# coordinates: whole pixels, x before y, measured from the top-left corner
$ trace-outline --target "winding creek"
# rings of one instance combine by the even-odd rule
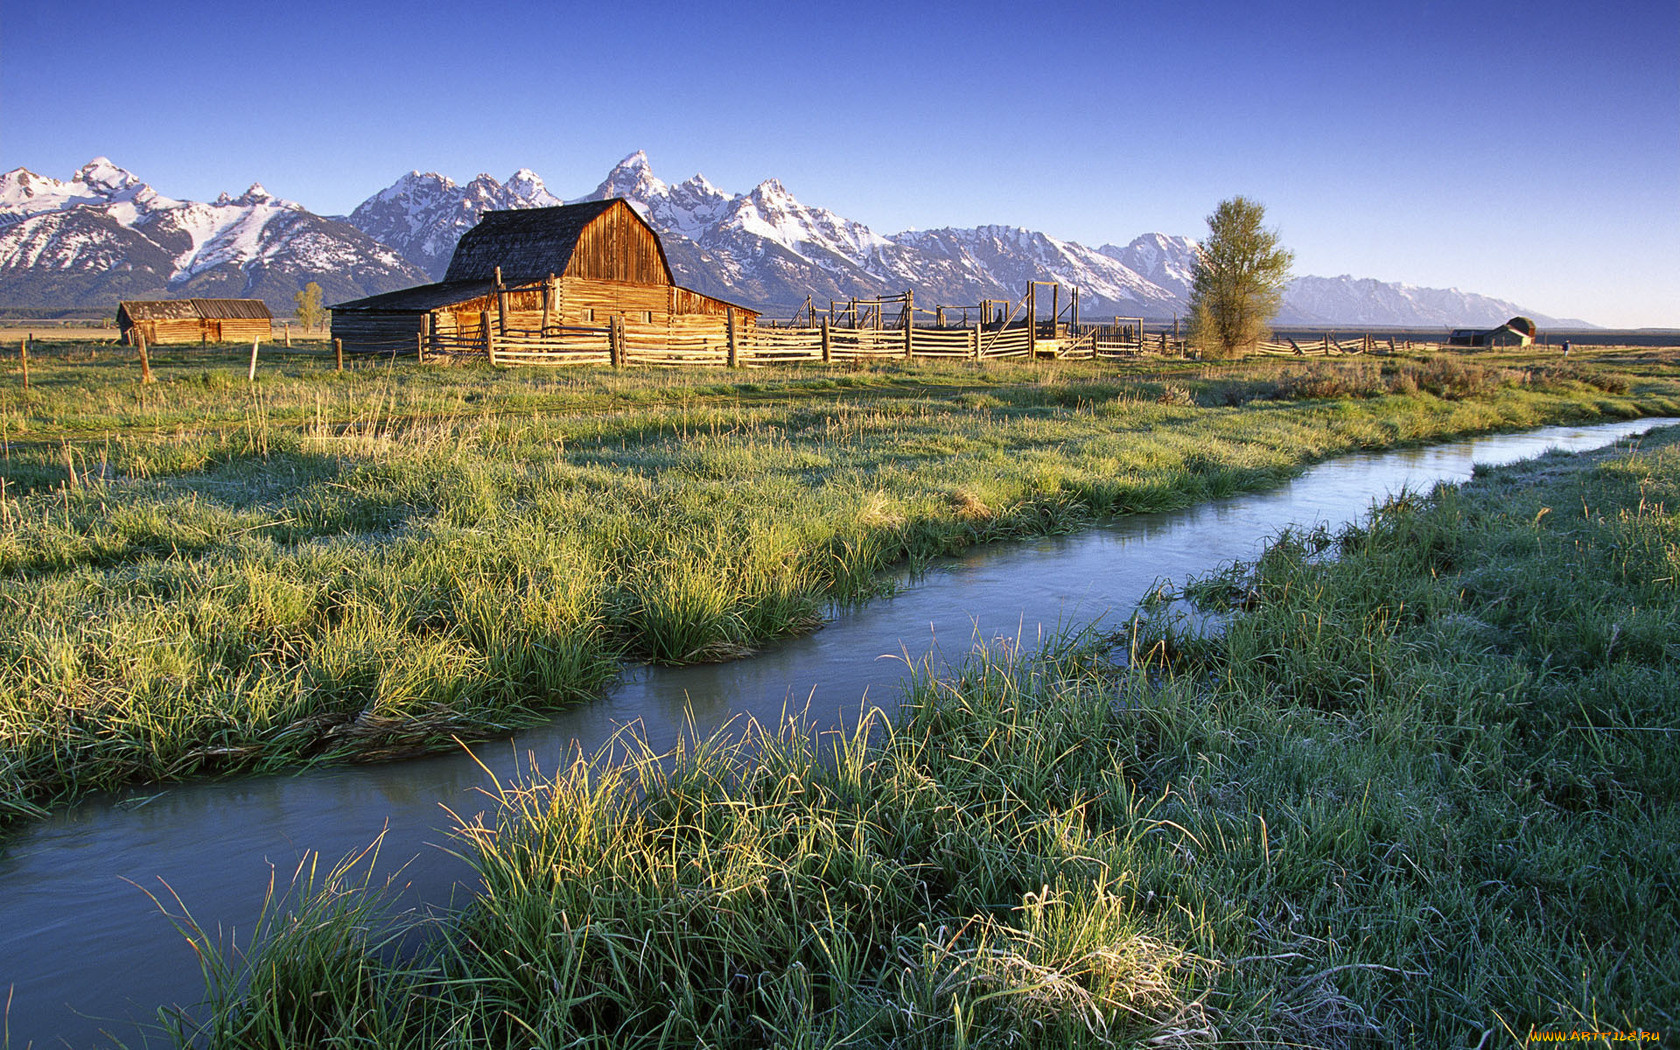
[[[158,1004],[196,1001],[203,987],[194,953],[139,887],[164,895],[172,888],[204,928],[245,931],[256,915],[273,868],[282,885],[305,855],[316,851],[328,862],[366,847],[384,830],[380,871],[400,869],[412,900],[441,906],[462,893],[468,867],[448,852],[449,808],[466,816],[486,808],[487,776],[471,757],[458,753],[386,765],[323,769],[292,775],[149,789],[86,802],[18,832],[0,862],[0,1000],[12,1048],[111,1045],[111,1035],[140,1046],[136,1023],[154,1019]],[[983,548],[937,565],[890,597],[838,613],[823,630],[739,662],[674,669],[631,668],[606,699],[557,713],[547,724],[472,749],[498,778],[513,776],[529,757],[550,770],[576,745],[592,752],[624,724],[637,722],[657,750],[673,745],[689,720],[702,734],[738,715],[773,723],[785,708],[806,708],[816,725],[834,724],[865,701],[890,707],[899,694],[907,664],[931,652],[957,657],[979,639],[1024,638],[1108,615],[1123,616],[1163,576],[1177,579],[1253,553],[1285,524],[1341,524],[1358,517],[1385,494],[1468,478],[1473,465],[1512,462],[1555,448],[1583,451],[1678,420],[1650,419],[1467,439],[1429,448],[1349,456],[1316,466],[1285,486],[1172,513],[1129,517],[1075,535]]]

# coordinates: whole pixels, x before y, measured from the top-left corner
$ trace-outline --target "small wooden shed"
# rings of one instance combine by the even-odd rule
[[[208,299],[194,298],[178,300],[122,301],[119,305],[117,318],[122,340],[131,345],[135,342],[135,331],[142,333],[149,344],[225,342],[243,342],[271,337],[273,317],[266,303],[258,299]]]
[[[492,318],[500,329],[539,332],[563,326],[602,329],[612,321],[649,333],[661,329],[676,335],[724,330],[732,313],[737,325],[755,324],[760,312],[677,286],[656,231],[622,198],[555,207],[487,212],[458,243],[443,281],[332,305],[332,330],[347,352],[404,352],[414,349],[420,336],[446,346],[454,339],[472,339]]]

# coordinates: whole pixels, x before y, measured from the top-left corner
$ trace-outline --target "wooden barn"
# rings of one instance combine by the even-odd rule
[[[677,286],[658,235],[625,200],[616,198],[557,207],[487,212],[459,242],[441,282],[332,305],[332,333],[347,352],[410,352],[422,344],[437,350],[473,350],[491,338],[558,339],[566,332],[617,326],[639,341],[724,339],[730,326],[755,325],[759,312]]]
[[[123,302],[119,304],[117,318],[122,340],[131,345],[135,344],[137,331],[144,336],[149,345],[218,342],[248,342],[254,339],[268,339],[272,332],[272,314],[264,301],[256,299],[195,299]]]
[[[1531,346],[1538,334],[1537,326],[1532,319],[1522,316],[1512,318],[1497,328],[1485,330],[1471,329],[1458,329],[1451,332],[1448,345],[1471,347]]]

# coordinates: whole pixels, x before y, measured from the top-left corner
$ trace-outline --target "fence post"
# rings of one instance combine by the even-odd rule
[[[284,346],[289,349],[291,347],[290,334],[290,324],[289,321],[284,324],[283,334],[284,342]]]
[[[30,380],[28,352],[30,338],[26,336],[20,343],[20,354],[22,366],[22,386],[26,393],[30,388]]]
[[[727,355],[727,368],[738,368],[737,330],[735,314],[732,307],[726,307]]]
[[[832,356],[830,328],[830,317],[824,317],[821,322],[821,349],[822,361],[826,364],[831,362]]]
[[[503,284],[501,267],[497,266],[494,271],[495,294],[497,317],[497,334],[506,337],[506,291]]]
[[[150,367],[145,334],[143,330],[137,327],[135,331],[138,337],[138,342],[142,371],[142,384],[149,384],[153,382],[153,378]]]
[[[489,362],[493,366],[498,365],[493,334],[490,323],[488,310],[481,315],[481,333]]]
[[[425,364],[425,340],[426,336],[424,331],[417,331],[417,361],[421,364]]]
[[[1026,297],[1026,314],[1028,339],[1027,346],[1029,358],[1036,358],[1036,284],[1029,281]]]
[[[904,355],[907,360],[913,356],[913,330],[914,326],[913,315],[914,305],[913,289],[907,289],[905,303],[905,336]]]
[[[343,359],[342,338],[333,338],[334,350],[335,371],[342,371],[343,367]]]
[[[248,381],[254,383],[260,342],[260,338],[254,338],[251,351],[248,373]]]
[[[614,368],[623,367],[623,349],[619,324],[621,318],[617,315],[611,315],[608,320],[609,355],[611,363]]]

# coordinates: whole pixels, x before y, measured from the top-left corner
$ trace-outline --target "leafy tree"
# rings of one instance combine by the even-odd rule
[[[306,284],[304,288],[294,294],[297,318],[306,331],[312,330],[324,322],[327,314],[323,304],[323,291],[317,282],[311,281]]]
[[[1225,356],[1254,346],[1266,335],[1270,322],[1281,306],[1284,289],[1289,279],[1293,253],[1280,248],[1277,232],[1263,228],[1264,206],[1239,195],[1221,202],[1207,220],[1210,233],[1199,247],[1193,273],[1190,313],[1190,337],[1193,344],[1210,356]]]

